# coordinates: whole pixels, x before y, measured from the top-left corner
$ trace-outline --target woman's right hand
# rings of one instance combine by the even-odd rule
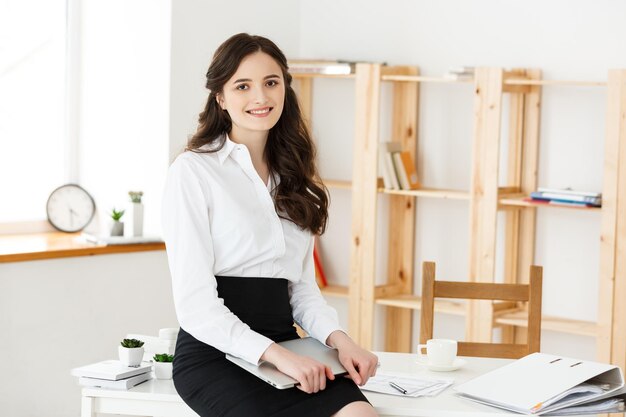
[[[309,357],[299,355],[292,352],[273,342],[268,348],[261,357],[262,360],[272,363],[280,371],[297,380],[300,384],[295,387],[307,393],[315,393],[326,388],[326,378],[333,380],[335,377],[330,368],[319,362]]]

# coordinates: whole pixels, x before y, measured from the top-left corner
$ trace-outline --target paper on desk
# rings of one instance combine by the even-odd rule
[[[368,382],[360,389],[381,393],[409,397],[432,396],[436,396],[455,381],[452,379],[430,379],[403,374],[379,373],[377,375],[369,379]],[[393,382],[398,385],[407,390],[407,395],[390,386],[389,382]]]

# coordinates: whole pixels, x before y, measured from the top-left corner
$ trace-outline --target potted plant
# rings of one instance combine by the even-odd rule
[[[137,367],[141,364],[144,354],[143,341],[135,339],[123,339],[118,347],[119,358],[122,363],[127,366],[132,367]]]
[[[130,191],[128,192],[131,202],[130,206],[131,236],[136,237],[143,236],[143,216],[144,208],[141,200],[143,195],[143,191]]]
[[[172,379],[172,367],[174,356],[166,353],[161,354],[155,354],[153,358],[155,362],[154,365],[154,369],[155,375],[157,379]]]
[[[110,214],[110,216],[113,221],[111,226],[110,235],[113,236],[124,236],[124,223],[120,221],[126,210],[117,210],[113,208]]]

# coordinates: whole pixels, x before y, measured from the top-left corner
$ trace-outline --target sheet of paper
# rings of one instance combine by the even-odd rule
[[[360,389],[381,393],[393,395],[413,397],[428,396],[436,396],[455,381],[451,379],[432,379],[402,374],[391,374],[379,373],[374,377],[370,378],[367,383]],[[390,383],[393,383],[407,391],[406,394],[393,387]]]

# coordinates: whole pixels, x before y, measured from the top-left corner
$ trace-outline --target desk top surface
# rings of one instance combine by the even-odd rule
[[[387,416],[406,416],[453,417],[458,416],[471,417],[486,416],[490,417],[520,415],[469,401],[455,396],[452,386],[437,396],[412,398],[388,395],[364,391],[365,395],[375,407],[379,414]],[[454,379],[454,386],[511,362],[507,359],[479,358],[464,358],[468,361],[460,370],[449,372],[437,372],[429,371],[424,365],[417,363],[417,355],[400,353],[377,352],[381,365],[381,372],[390,372],[430,378],[439,378]],[[106,398],[146,399],[169,402],[182,402],[175,389],[171,380],[151,380],[126,391],[119,391],[94,388],[83,388],[83,396]]]

